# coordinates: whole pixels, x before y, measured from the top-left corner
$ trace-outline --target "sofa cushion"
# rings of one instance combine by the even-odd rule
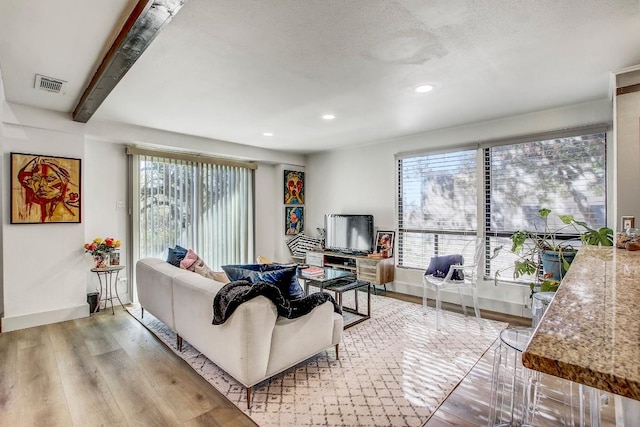
[[[204,265],[205,266],[201,266],[195,265],[195,273],[199,274],[204,277],[211,279],[224,284],[231,282],[224,271],[215,271],[211,270],[208,266]]]
[[[231,265],[221,266],[231,281],[242,280],[246,280],[252,283],[264,282],[276,285],[280,290],[283,296],[288,299],[296,299],[304,297],[305,294],[297,279],[296,275],[297,265],[267,264],[249,264],[245,265]]]
[[[445,278],[450,270],[451,265],[461,265],[464,263],[464,259],[462,255],[456,254],[455,255],[437,256],[431,258],[430,263],[424,275],[432,275],[439,278]],[[462,269],[455,269],[451,276],[451,280],[464,280],[464,275]]]
[[[182,261],[186,255],[188,251],[187,249],[180,246],[176,244],[175,248],[168,248],[168,255],[166,261],[171,264],[177,267],[180,267],[180,261]]]
[[[195,267],[204,267],[208,268],[205,263],[193,250],[189,249],[184,259],[180,261],[180,268],[191,271],[195,272]]]

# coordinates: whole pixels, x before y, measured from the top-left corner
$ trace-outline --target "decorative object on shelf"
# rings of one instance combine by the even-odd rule
[[[616,233],[616,247],[622,249],[626,249],[632,251],[640,250],[640,229],[631,227],[624,232],[620,232]]]
[[[304,230],[304,207],[285,207],[285,235],[296,235],[302,233]]]
[[[387,258],[393,256],[393,251],[395,232],[393,231],[378,231],[376,235],[376,252],[380,254],[382,258]]]
[[[308,251],[313,250],[320,249],[322,246],[322,239],[310,236],[303,233],[300,233],[289,239],[286,243],[293,257],[298,257],[305,258]]]
[[[622,231],[627,231],[627,230],[635,227],[635,217],[633,216],[623,216],[621,217],[621,221]]]
[[[108,237],[103,240],[102,238],[96,238],[90,243],[84,245],[85,252],[89,253],[93,256],[96,268],[104,268],[110,265],[119,265],[119,253],[118,256],[118,264],[110,264],[110,256],[121,246],[121,241],[110,237]]]
[[[18,153],[11,153],[11,215],[10,219],[12,224],[67,223],[81,223],[80,185],[81,167],[81,159]]]
[[[284,204],[304,204],[304,172],[298,171],[294,171],[284,170]]]

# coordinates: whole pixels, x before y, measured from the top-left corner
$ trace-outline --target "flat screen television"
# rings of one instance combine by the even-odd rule
[[[325,250],[357,254],[373,253],[374,249],[374,224],[373,215],[355,214],[327,214],[325,217]]]

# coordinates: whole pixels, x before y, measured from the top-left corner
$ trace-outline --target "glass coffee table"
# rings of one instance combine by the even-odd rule
[[[353,272],[325,267],[323,274],[312,276],[298,273],[297,277],[304,282],[305,293],[308,295],[310,286],[318,287],[321,291],[325,290],[334,292],[336,302],[343,313],[344,321],[344,330],[370,318],[371,310],[371,284],[365,281],[357,280],[356,276]],[[359,289],[366,288],[367,296],[367,309],[366,314],[359,311],[358,296]],[[355,294],[354,299],[354,307],[347,307],[343,306],[343,293],[353,290]]]

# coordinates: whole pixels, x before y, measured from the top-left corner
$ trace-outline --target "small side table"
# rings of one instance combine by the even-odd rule
[[[93,313],[97,312],[97,311],[100,306],[102,301],[104,301],[104,308],[106,311],[107,305],[107,301],[111,301],[112,315],[115,314],[113,304],[113,300],[115,297],[119,301],[124,310],[125,308],[119,296],[117,288],[117,283],[119,272],[125,268],[124,264],[116,266],[109,266],[101,268],[92,268],[91,271],[97,274],[100,285],[100,289],[98,297],[98,303],[97,303]],[[116,297],[113,296],[113,288],[115,288]],[[104,289],[104,299],[103,296],[103,287]]]

